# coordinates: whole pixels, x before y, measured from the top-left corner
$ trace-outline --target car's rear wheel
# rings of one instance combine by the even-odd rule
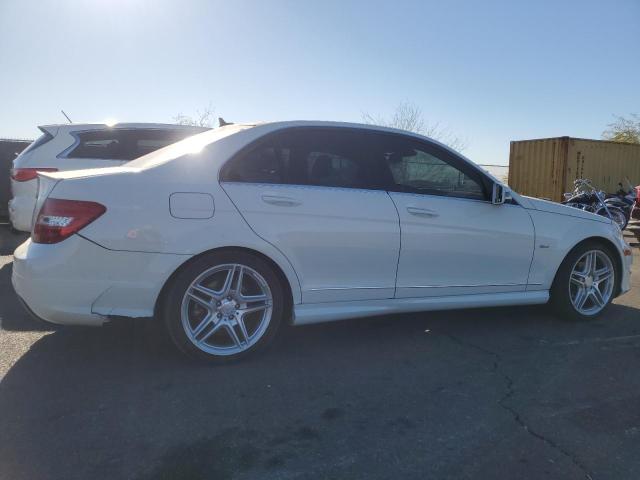
[[[579,320],[593,318],[601,314],[613,300],[618,280],[618,274],[614,254],[609,248],[597,243],[589,242],[577,247],[569,253],[558,270],[551,292],[552,302],[558,313],[571,319]]]
[[[169,286],[163,309],[164,321],[173,340],[180,350],[193,357],[211,362],[226,362],[242,358],[263,348],[272,340],[282,320],[284,312],[284,291],[278,276],[267,262],[257,256],[241,251],[212,252],[200,257],[180,271]]]

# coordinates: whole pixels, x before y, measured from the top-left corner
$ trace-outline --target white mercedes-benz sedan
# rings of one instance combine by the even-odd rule
[[[231,125],[191,137],[119,167],[40,174],[36,219],[30,239],[16,249],[12,280],[15,290],[29,310],[41,319],[60,324],[99,325],[115,317],[154,317],[166,326],[177,346],[189,355],[215,362],[241,358],[266,346],[285,321],[296,325],[401,312],[477,307],[553,303],[562,316],[584,320],[600,314],[614,298],[630,289],[631,252],[618,227],[607,218],[546,201],[520,196],[454,151],[429,138],[388,128],[342,123],[297,121],[251,125]]]

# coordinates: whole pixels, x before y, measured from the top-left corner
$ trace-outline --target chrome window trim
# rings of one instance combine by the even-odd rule
[[[288,183],[272,183],[256,182],[234,181],[220,181],[220,185],[224,187],[224,185],[250,185],[268,188],[295,188],[303,190],[304,189],[324,189],[346,191],[356,191],[372,193],[387,193],[387,191],[383,189],[369,189],[350,187],[315,185]]]

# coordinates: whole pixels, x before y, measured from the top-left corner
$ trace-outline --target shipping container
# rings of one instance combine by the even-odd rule
[[[564,193],[572,191],[574,179],[585,178],[591,180],[596,188],[612,193],[618,189],[619,182],[626,186],[625,179],[629,180],[633,186],[640,184],[640,144],[634,144],[566,137],[515,141],[510,142],[510,152],[508,182],[513,190],[524,195],[561,201]]]

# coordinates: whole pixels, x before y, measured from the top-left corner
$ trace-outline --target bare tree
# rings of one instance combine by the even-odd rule
[[[422,109],[412,102],[404,101],[396,107],[391,118],[386,118],[379,116],[374,116],[367,112],[362,112],[362,119],[364,123],[400,129],[409,131],[429,137],[439,141],[458,151],[462,151],[466,149],[468,145],[468,141],[455,135],[450,129],[443,127],[438,123],[428,123],[424,118]]]
[[[637,114],[631,114],[629,118],[617,116],[615,121],[609,124],[607,130],[604,131],[602,135],[603,139],[626,143],[640,144],[640,116]]]
[[[186,115],[181,113],[173,117],[174,122],[179,125],[187,125],[212,128],[214,126],[215,116],[215,110],[210,102],[206,107],[201,110],[197,109],[194,117]]]

